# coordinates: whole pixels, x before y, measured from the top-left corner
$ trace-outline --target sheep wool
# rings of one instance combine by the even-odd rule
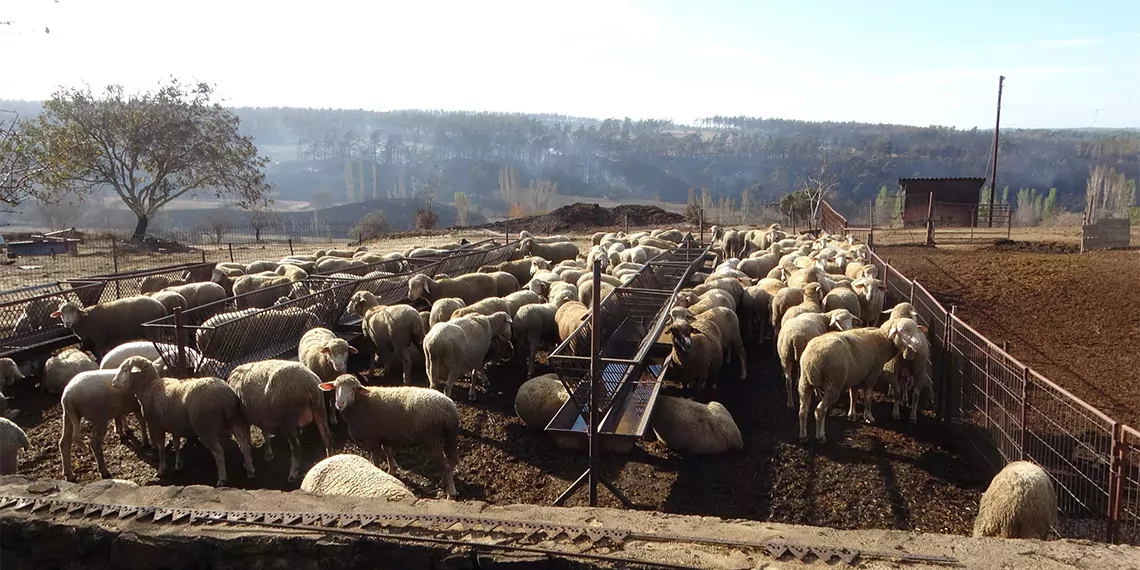
[[[74,377],[83,372],[98,369],[98,364],[85,352],[71,347],[48,359],[44,367],[44,373],[40,384],[43,391],[49,394],[56,394],[61,393]]]
[[[526,426],[534,429],[543,430],[550,422],[570,397],[563,384],[556,374],[552,373],[533,378],[523,383],[517,391],[514,403],[516,414]]]
[[[1016,461],[1008,464],[995,476],[982,496],[973,530],[973,537],[1029,538],[1044,539],[1048,538],[1051,526],[1055,524],[1057,516],[1057,500],[1051,479],[1046,471],[1037,465],[1026,461]]]
[[[390,501],[398,501],[414,498],[414,494],[399,479],[375,466],[365,458],[351,454],[338,454],[320,461],[307,472],[300,486],[300,490],[313,494],[346,496],[364,498],[381,498]]]
[[[74,481],[71,448],[73,443],[81,443],[80,421],[87,420],[91,427],[91,446],[101,476],[106,479],[111,477],[104,460],[103,444],[109,421],[113,419],[116,425],[116,432],[122,437],[127,435],[126,414],[133,414],[138,422],[144,444],[150,444],[147,427],[138,400],[128,389],[112,385],[118,370],[93,370],[78,374],[64,389],[61,398],[61,405],[63,413],[62,430],[59,445],[64,478],[69,481]]]
[[[0,475],[16,474],[18,467],[18,453],[20,449],[30,447],[30,442],[24,431],[16,424],[7,418],[0,416]]]
[[[652,428],[657,437],[670,449],[679,453],[698,454],[720,454],[743,449],[743,442],[741,434],[731,415],[723,405],[715,401],[705,404],[682,398],[667,396],[660,396],[654,409],[652,421]]]

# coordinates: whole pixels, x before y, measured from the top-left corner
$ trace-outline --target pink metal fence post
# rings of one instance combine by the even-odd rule
[[[1028,430],[1027,422],[1028,400],[1028,388],[1031,376],[1029,366],[1024,366],[1022,372],[1022,384],[1020,394],[1019,427],[1020,425],[1018,445],[1020,452],[1020,458],[1024,460],[1028,459],[1028,455],[1026,451],[1026,434]]]

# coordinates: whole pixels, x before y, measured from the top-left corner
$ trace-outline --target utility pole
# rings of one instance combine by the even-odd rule
[[[992,153],[991,174],[991,192],[989,208],[989,218],[988,227],[993,227],[995,202],[997,189],[997,169],[999,142],[1000,114],[1001,108],[1001,101],[1004,76],[999,76],[999,84],[997,104],[997,113],[993,143]]]

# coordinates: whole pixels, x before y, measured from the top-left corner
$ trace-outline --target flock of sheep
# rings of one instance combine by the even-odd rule
[[[181,469],[180,440],[194,436],[215,458],[218,486],[228,481],[221,440],[233,436],[240,448],[247,477],[255,478],[249,426],[257,426],[266,437],[265,460],[274,459],[269,438],[284,437],[290,449],[289,481],[301,478],[299,429],[314,423],[330,456],[308,470],[300,487],[308,492],[403,498],[412,494],[398,479],[392,448],[415,447],[427,453],[442,474],[441,487],[450,499],[457,496],[453,474],[458,461],[459,413],[451,392],[458,378],[469,377],[469,401],[488,383],[487,362],[511,361],[534,377],[537,353],[569,337],[587,316],[595,287],[604,295],[628,282],[650,260],[679,246],[685,235],[676,229],[631,234],[598,232],[585,252],[566,236],[537,237],[522,231],[513,259],[461,276],[413,274],[407,281],[408,303],[385,305],[365,286],[353,293],[346,310],[360,316],[371,363],[402,379],[398,386],[368,386],[348,370],[349,356],[359,351],[323,324],[312,310],[284,311],[275,307],[313,293],[308,276],[387,263],[396,271],[410,269],[409,259],[465,246],[460,244],[383,254],[366,251],[323,251],[248,264],[219,263],[210,282],[188,283],[155,275],[142,283],[139,295],[84,308],[62,299],[28,306],[17,327],[31,330],[63,321],[91,352],[67,348],[33,370],[44,390],[61,394],[63,418],[59,447],[64,477],[74,481],[70,447],[81,440],[80,421],[90,423],[91,447],[103,478],[113,477],[104,464],[102,442],[111,419],[122,436],[132,414],[141,428],[143,442],[158,449],[160,477],[169,471],[165,435],[171,434],[175,469]],[[931,347],[908,302],[884,310],[884,289],[865,245],[824,235],[788,235],[775,224],[767,229],[712,231],[719,262],[677,294],[668,315],[671,377],[697,398],[716,385],[725,361],[735,361],[741,379],[747,377],[747,350],[776,352],[786,378],[787,406],[799,409],[799,438],[805,441],[814,398],[815,439],[825,443],[825,417],[844,390],[850,395],[849,419],[856,420],[856,389],[863,388],[863,419],[871,423],[871,392],[880,384],[895,394],[893,416],[898,419],[900,401],[909,401],[911,422],[915,422],[920,394],[931,387],[927,367]],[[302,329],[297,361],[268,359],[235,367],[224,380],[207,373],[225,367],[208,348],[219,345],[205,326],[186,353],[192,368],[206,375],[188,379],[171,379],[162,355],[172,349],[141,340],[144,323],[163,318],[177,308],[189,310],[211,306],[205,325],[255,315],[265,327]],[[661,396],[650,424],[659,440],[680,453],[721,453],[743,449],[743,439],[727,409],[719,403]],[[556,375],[546,373],[521,384],[515,398],[516,412],[527,426],[543,430],[569,397]],[[1016,531],[1029,494],[997,490],[986,494],[978,524],[986,533],[1010,536],[1038,531]],[[0,474],[15,472],[15,451],[29,442],[13,422],[0,417]],[[345,423],[350,437],[371,454],[371,461],[353,455],[334,455],[330,424]],[[1002,488],[1050,488],[1048,477],[1020,467]],[[0,358],[0,389],[24,376],[16,362]],[[422,363],[430,387],[413,386],[413,371]],[[590,267],[598,259],[605,270],[596,284]],[[357,275],[333,273],[334,278],[359,279]],[[374,271],[363,279],[394,274]]]

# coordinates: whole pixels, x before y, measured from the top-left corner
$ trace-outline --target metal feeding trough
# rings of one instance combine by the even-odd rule
[[[550,354],[549,363],[559,376],[571,397],[545,429],[563,446],[586,448],[590,395],[591,334],[595,319],[598,324],[602,391],[597,397],[600,420],[598,430],[603,451],[626,454],[645,433],[668,365],[667,359],[672,347],[659,341],[676,294],[690,276],[702,266],[708,256],[708,248],[695,245],[690,236],[678,248],[654,258],[628,283],[615,289],[601,301],[600,314],[590,316],[562,343]]]

